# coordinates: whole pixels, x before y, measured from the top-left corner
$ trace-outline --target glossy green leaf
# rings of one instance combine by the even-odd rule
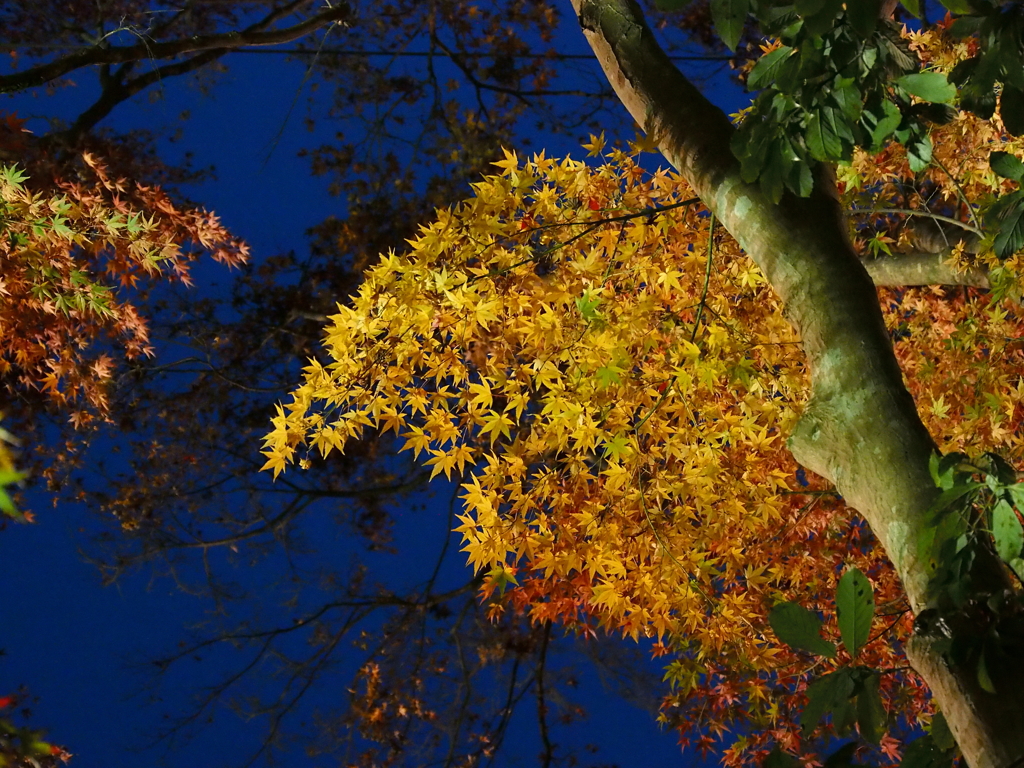
[[[839,581],[836,592],[837,618],[841,637],[844,645],[853,659],[868,640],[874,613],[873,589],[867,577],[857,568],[848,568]]]
[[[902,4],[907,10],[910,13],[917,18],[921,18],[921,4],[920,0],[902,0]]]
[[[808,686],[807,691],[808,701],[800,715],[801,734],[805,737],[811,735],[824,715],[834,713],[834,724],[839,732],[840,727],[836,720],[845,721],[849,719],[847,713],[851,708],[851,698],[855,685],[848,668],[842,668],[820,679]]]
[[[851,77],[837,82],[832,92],[832,99],[837,104],[844,115],[852,121],[859,120],[863,111],[863,103],[862,94]]]
[[[814,613],[794,602],[783,602],[775,606],[769,614],[769,622],[775,634],[781,641],[794,648],[830,658],[835,657],[836,649],[834,644],[820,637],[822,623]]]
[[[1009,563],[1010,567],[1021,581],[1024,581],[1024,558],[1018,558],[1020,557],[1012,559]]]
[[[886,713],[881,698],[879,688],[879,675],[873,672],[862,682],[860,690],[857,695],[857,719],[858,727],[861,737],[873,744],[879,744],[886,729]]]
[[[801,764],[799,760],[793,756],[783,751],[776,745],[764,760],[763,768],[800,768]]]
[[[890,101],[886,100],[869,110],[865,109],[861,119],[861,123],[869,133],[873,150],[880,149],[884,143],[892,136],[902,121],[902,114],[897,106]]]
[[[943,6],[952,13],[957,14],[968,14],[972,13],[973,9],[967,0],[941,0]]]
[[[1000,116],[1007,131],[1014,136],[1024,135],[1024,92],[1018,88],[1004,85],[1000,100]]]
[[[813,190],[813,174],[809,164],[802,159],[792,166],[787,177],[787,187],[799,197],[808,197]]]
[[[487,574],[496,588],[499,594],[503,595],[509,585],[518,586],[518,582],[513,574],[500,565],[497,565]]]
[[[711,0],[710,7],[716,32],[729,49],[735,51],[743,30],[749,10],[749,0]]]
[[[847,17],[856,32],[862,37],[866,38],[874,31],[878,23],[880,15],[882,0],[858,0],[847,3]]]
[[[778,203],[781,199],[784,188],[785,173],[788,169],[783,153],[785,149],[776,138],[767,148],[765,165],[759,177],[761,189],[770,202]]]
[[[803,17],[812,16],[822,10],[825,4],[825,0],[794,0],[794,6],[797,13]]]
[[[750,128],[745,125],[732,136],[731,147],[734,154],[740,161],[741,165],[740,174],[745,183],[752,183],[757,180],[765,164],[767,155],[772,141],[772,130],[767,124],[763,123]]]
[[[929,730],[932,739],[938,749],[943,751],[952,750],[957,746],[944,715],[940,712],[936,712],[932,719]]]
[[[1013,501],[1014,506],[1016,506],[1020,509],[1024,509],[1024,483],[1016,483],[1006,486],[1005,491],[1009,494]]]
[[[936,513],[952,508],[956,502],[966,495],[983,487],[984,483],[972,481],[955,485],[943,491],[934,501],[929,509],[929,514],[933,515]]]
[[[751,71],[748,78],[747,85],[750,90],[759,90],[772,84],[776,77],[780,67],[792,54],[794,49],[788,46],[781,46],[758,59]]]
[[[945,125],[952,121],[957,116],[957,110],[949,104],[931,103],[918,103],[912,107],[912,113],[921,119],[940,125]]]
[[[841,747],[831,754],[826,757],[823,764],[823,768],[856,768],[857,763],[854,763],[854,757],[856,750],[859,745],[857,741],[851,741]]]
[[[985,222],[986,226],[997,232],[993,245],[994,252],[1001,258],[1008,258],[1024,247],[1024,195],[1019,191],[1002,197],[993,204],[986,215]]]
[[[952,754],[939,749],[930,735],[926,735],[913,741],[906,747],[899,768],[949,768],[952,764]]]
[[[1000,499],[994,506],[992,514],[992,532],[998,554],[1006,563],[1021,556],[1021,551],[1024,546],[1024,530],[1014,510],[1004,499]]]
[[[12,469],[8,469],[4,470],[0,470],[0,487],[10,485],[24,480],[27,476],[26,474]]]
[[[909,164],[911,170],[916,173],[922,171],[930,165],[932,158],[932,144],[929,136],[925,135],[926,136],[916,137],[907,142],[906,147]]]
[[[804,28],[809,35],[818,36],[826,34],[835,26],[843,5],[842,0],[825,0],[818,5],[817,10],[813,13],[803,14]]]
[[[987,692],[992,693],[996,693],[996,688],[989,673],[986,662],[984,649],[979,656],[977,667],[977,679],[981,688]]]
[[[810,117],[805,132],[805,138],[808,150],[815,159],[828,162],[841,160],[843,146],[836,126],[837,110],[826,108],[813,113]]]
[[[576,305],[583,319],[589,322],[595,321],[601,318],[598,308],[601,304],[602,298],[589,289],[584,292],[583,296],[576,298]]]
[[[908,93],[929,102],[936,103],[949,103],[956,97],[956,87],[949,82],[945,74],[933,71],[904,75],[896,80],[896,84],[901,87]]]
[[[24,516],[18,510],[13,500],[4,488],[0,488],[0,512],[7,516],[19,521],[24,521]]]
[[[952,452],[940,456],[938,453],[932,453],[929,459],[929,470],[936,487],[947,490],[953,487],[955,480],[958,466],[967,460],[968,456],[959,452]],[[932,505],[933,510],[941,508],[937,502]]]

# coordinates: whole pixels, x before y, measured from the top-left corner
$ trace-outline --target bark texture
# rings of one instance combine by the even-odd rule
[[[967,272],[956,272],[946,261],[947,254],[921,253],[896,254],[891,257],[883,257],[876,259],[865,259],[863,263],[876,286],[916,286],[939,285],[960,285],[981,288],[989,288],[988,276],[984,271],[975,269]]]
[[[811,373],[811,397],[788,445],[799,463],[832,481],[848,503],[865,517],[898,571],[915,614],[925,607],[929,573],[917,554],[918,533],[928,525],[926,512],[937,493],[928,470],[929,455],[936,449],[902,380],[871,278],[849,243],[843,212],[824,173],[810,198],[800,199],[787,193],[777,206],[763,196],[758,186],[743,183],[729,144],[734,128],[723,112],[708,101],[666,57],[633,0],[572,0],[581,26],[617,96],[644,130],[760,268],[786,306],[787,316],[801,336]],[[912,662],[930,686],[972,768],[1009,768],[1024,762],[1024,689],[1000,685],[1000,693],[988,694],[978,688],[974,669],[951,669],[927,642],[916,643]]]

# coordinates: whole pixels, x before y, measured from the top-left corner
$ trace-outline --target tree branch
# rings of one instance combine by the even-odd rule
[[[983,270],[975,269],[965,272],[958,272],[947,261],[949,252],[943,254],[925,253],[900,253],[890,257],[863,260],[864,265],[876,286],[893,286],[959,285],[989,289],[988,275]]]
[[[262,28],[309,0],[297,0],[282,8],[276,9],[266,18],[246,30],[185,38],[161,42],[143,42],[132,46],[110,47],[99,45],[62,57],[54,61],[16,73],[0,76],[0,93],[13,92],[41,85],[81,68],[93,65],[108,65],[148,59],[162,59],[206,51],[226,51],[244,46],[263,46],[292,42],[330,23],[341,22],[351,14],[347,4],[339,4],[290,27],[263,32]]]

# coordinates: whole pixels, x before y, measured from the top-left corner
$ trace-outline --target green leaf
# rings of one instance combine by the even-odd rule
[[[7,469],[3,470],[0,470],[0,487],[2,487],[22,481],[27,477],[27,474],[11,469]]]
[[[932,719],[930,726],[929,733],[934,743],[939,750],[946,751],[954,749],[957,745],[944,716],[941,712],[936,712]]]
[[[494,583],[499,594],[503,595],[508,585],[519,586],[516,577],[499,564],[492,568],[488,574],[489,579]]]
[[[910,14],[917,18],[921,18],[921,9],[920,0],[902,0],[902,4]]]
[[[837,619],[843,643],[853,659],[868,640],[874,613],[873,589],[866,576],[858,568],[848,568],[839,581],[836,592]]]
[[[769,622],[775,634],[781,641],[794,648],[807,651],[814,654],[831,658],[835,657],[836,649],[834,644],[820,637],[822,623],[814,613],[794,602],[783,602],[775,606],[769,614]]]
[[[802,17],[812,16],[822,10],[825,4],[825,0],[795,0],[794,5],[796,12]]]
[[[952,754],[943,752],[938,748],[930,735],[926,735],[913,741],[906,747],[899,768],[949,768],[952,764]]]
[[[733,135],[730,143],[733,154],[741,162],[741,178],[747,183],[752,183],[757,180],[765,163],[767,154],[772,141],[772,128],[765,120],[749,125],[745,122]]]
[[[628,454],[631,448],[628,437],[622,434],[619,434],[610,439],[605,439],[604,443],[603,452],[604,456],[616,459]]]
[[[873,671],[862,683],[861,688],[857,695],[857,722],[861,737],[873,744],[878,745],[886,729],[886,713],[879,693],[879,674]]]
[[[665,12],[671,12],[681,10],[687,7],[693,0],[655,0],[655,5],[658,10]]]
[[[587,288],[582,296],[576,299],[576,307],[585,321],[590,322],[600,319],[600,314],[597,308],[601,305],[601,297],[597,295],[591,290]]]
[[[783,193],[785,178],[785,174],[788,169],[788,164],[783,154],[789,149],[779,141],[774,139],[766,150],[766,162],[759,176],[759,181],[763,194],[774,204],[780,201]]]
[[[954,66],[947,76],[949,81],[959,87],[964,85],[974,74],[980,63],[980,58],[977,56],[963,60]]]
[[[813,175],[810,165],[802,159],[791,167],[790,171],[787,177],[786,184],[790,190],[800,197],[809,197],[813,189]]]
[[[933,71],[904,75],[896,80],[896,84],[910,94],[932,103],[949,103],[956,97],[956,87],[949,82],[945,74]]]
[[[928,514],[933,515],[953,507],[954,503],[964,496],[980,488],[984,487],[984,483],[978,482],[968,482],[956,485],[943,491],[935,500],[930,507]]]
[[[595,377],[598,383],[600,389],[606,389],[612,385],[621,383],[621,369],[610,365],[608,366],[603,366],[595,372]]]
[[[842,668],[816,681],[807,688],[808,701],[800,715],[801,734],[806,738],[814,731],[823,716],[829,713],[836,713],[836,719],[846,720],[845,712],[850,706],[850,701],[855,685],[848,668]]]
[[[29,178],[26,174],[18,170],[17,165],[5,166],[2,169],[2,175],[5,182],[9,185],[19,190],[22,190],[22,183]]]
[[[953,14],[969,14],[973,12],[973,9],[969,2],[965,0],[941,0],[943,6]]]
[[[1012,559],[1009,563],[1010,567],[1021,581],[1024,581],[1024,558],[1018,558],[1020,557]]]
[[[940,125],[945,125],[952,121],[957,116],[957,110],[949,104],[923,103],[918,103],[911,108],[911,113],[924,120]]]
[[[1007,131],[1014,136],[1024,135],[1024,91],[1004,84],[1003,90],[1000,99],[1000,116]]]
[[[725,45],[731,50],[735,51],[743,30],[749,10],[749,0],[711,0],[710,7],[715,29]]]
[[[17,508],[9,494],[2,488],[0,488],[0,512],[20,522],[25,520],[24,516]]]
[[[963,87],[960,93],[960,105],[962,109],[973,113],[980,118],[987,120],[994,114],[996,106],[996,93],[992,84],[978,83],[972,83],[970,85]]]
[[[953,487],[959,465],[967,461],[968,457],[964,454],[959,452],[952,452],[941,456],[937,453],[932,453],[929,460],[929,470],[936,487],[947,490]],[[932,506],[933,510],[940,508],[936,502]]]
[[[793,756],[783,751],[776,745],[764,760],[763,768],[800,768],[801,764],[799,760]]]
[[[1004,499],[1000,499],[993,508],[992,517],[992,532],[998,554],[1005,562],[1009,562],[1016,558],[1020,557],[1022,548],[1024,548],[1024,530],[1014,510]]]
[[[873,151],[881,148],[884,142],[890,138],[902,121],[902,114],[897,106],[889,100],[885,100],[873,107],[870,111],[866,109],[861,117],[861,123],[869,133],[871,140],[871,146]]]
[[[820,36],[829,32],[836,23],[843,4],[842,0],[824,0],[817,4],[817,10],[812,13],[804,13],[799,11],[803,17],[805,30],[809,36]]]
[[[749,90],[759,90],[771,84],[775,79],[781,66],[793,53],[794,49],[788,46],[782,46],[762,56],[755,64],[748,77],[747,84]]]
[[[847,3],[847,18],[854,29],[861,37],[866,38],[874,31],[879,20],[882,0],[857,0]]]
[[[34,739],[28,743],[28,751],[36,755],[42,756],[45,755],[50,755],[52,751],[52,746],[50,743],[40,740]]]
[[[915,137],[906,143],[909,165],[912,171],[916,173],[924,170],[931,163],[933,147],[929,136],[925,136]]]
[[[857,768],[853,760],[856,750],[859,745],[857,741],[851,741],[841,747],[833,753],[825,758],[822,768]]]
[[[835,110],[823,109],[811,114],[805,133],[805,138],[808,150],[815,159],[822,161],[836,161],[842,158],[842,144],[835,126]]]
[[[863,101],[861,93],[851,77],[838,80],[832,93],[832,99],[839,107],[844,115],[851,120],[855,121],[859,119],[863,111]]]
[[[1001,258],[1008,258],[1024,246],[1024,194],[1019,191],[1002,197],[993,204],[986,214],[985,221],[986,226],[997,232],[993,245],[994,252]]]
[[[984,648],[978,658],[977,673],[977,679],[981,688],[987,692],[992,693],[996,693],[996,689],[987,668]]]
[[[1019,508],[1024,509],[1024,483],[1017,483],[1006,486],[1004,490],[1009,494],[1013,501],[1013,504]]]

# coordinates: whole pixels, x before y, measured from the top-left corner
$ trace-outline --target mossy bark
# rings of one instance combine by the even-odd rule
[[[827,174],[820,174],[811,197],[802,199],[786,194],[778,205],[769,201],[756,185],[744,184],[728,144],[734,129],[723,112],[708,101],[674,66],[657,43],[634,0],[573,0],[582,29],[620,100],[764,273],[785,305],[787,316],[800,334],[811,374],[811,396],[788,445],[803,466],[832,481],[848,503],[865,517],[896,568],[915,614],[925,607],[929,572],[917,555],[918,534],[928,525],[927,510],[937,493],[927,467],[935,446],[919,417],[896,360],[871,278],[849,243],[843,212]],[[951,669],[926,641],[915,641],[908,656],[932,689],[971,768],[1007,768],[1024,764],[1024,688],[1004,685],[993,695],[978,688],[973,669]]]

